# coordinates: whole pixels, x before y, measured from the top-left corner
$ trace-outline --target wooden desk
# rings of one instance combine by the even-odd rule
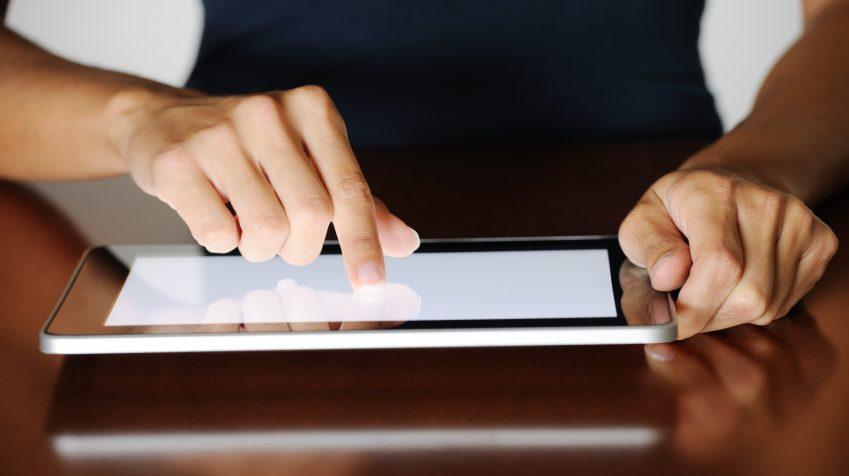
[[[58,357],[39,354],[36,336],[86,244],[62,216],[20,187],[0,183],[0,383],[0,474],[21,474],[513,474],[649,472],[732,470],[745,473],[848,474],[849,464],[849,252],[844,245],[822,281],[791,316],[763,329],[749,326],[744,334],[717,333],[711,345],[734,350],[743,334],[758,349],[741,363],[739,353],[728,352],[700,378],[674,384],[649,369],[641,346],[372,351]],[[695,141],[558,148],[529,151],[364,151],[359,155],[375,192],[426,237],[511,236],[615,233],[619,222],[648,184],[699,147]],[[849,243],[849,190],[822,207],[821,214],[845,243]],[[754,372],[748,399],[733,398],[716,376],[746,363]]]

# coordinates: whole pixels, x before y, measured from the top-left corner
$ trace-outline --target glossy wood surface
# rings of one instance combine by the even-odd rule
[[[790,316],[764,328],[747,326],[676,345],[698,357],[700,364],[674,375],[649,368],[641,346],[523,348],[57,357],[41,355],[36,337],[86,244],[64,217],[18,185],[0,184],[0,434],[0,474],[339,474],[512,474],[722,472],[769,474],[849,474],[849,251],[843,246],[820,284]],[[361,161],[375,193],[425,237],[443,237],[611,234],[647,185],[699,147],[698,141],[500,150],[360,151]],[[847,190],[824,205],[818,213],[849,244],[849,194]]]

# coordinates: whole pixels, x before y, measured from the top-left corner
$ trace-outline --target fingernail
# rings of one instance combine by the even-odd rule
[[[359,286],[363,286],[381,284],[384,278],[382,273],[375,263],[368,263],[362,266],[361,266],[358,272],[358,282]]]
[[[675,351],[672,346],[665,344],[649,344],[644,347],[646,355],[650,358],[656,361],[665,362],[670,361],[674,357]]]
[[[421,243],[421,240],[419,235],[416,230],[415,230],[411,228],[411,230],[415,237],[416,242],[415,249],[418,249]]]

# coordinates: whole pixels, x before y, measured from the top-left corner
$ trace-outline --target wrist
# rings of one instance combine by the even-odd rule
[[[108,99],[104,110],[105,130],[108,143],[125,168],[131,139],[144,124],[149,121],[153,114],[180,99],[194,95],[191,91],[178,89],[156,84],[150,85],[136,85],[118,90]]]
[[[705,169],[718,171],[732,175],[744,180],[762,185],[802,198],[803,194],[796,183],[781,172],[779,167],[774,164],[746,160],[732,154],[715,151],[712,147],[708,148],[696,154],[682,164],[679,170]]]

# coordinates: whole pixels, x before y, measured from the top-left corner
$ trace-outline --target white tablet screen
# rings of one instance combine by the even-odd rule
[[[250,263],[238,256],[143,256],[136,259],[104,325],[111,326],[148,326],[171,325],[368,321],[376,322],[469,320],[613,317],[617,316],[607,249],[573,250],[446,252],[419,253],[403,259],[387,259],[387,286],[351,291],[344,270],[341,255],[335,254],[323,255],[306,267],[291,266],[279,259],[259,264]]]

